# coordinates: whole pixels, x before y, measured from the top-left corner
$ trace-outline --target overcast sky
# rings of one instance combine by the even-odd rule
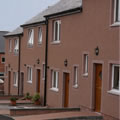
[[[0,0],[0,31],[11,31],[13,30],[20,25],[24,23],[30,19],[34,16],[38,14],[39,12],[43,10],[47,7],[53,5],[51,4],[55,4],[55,3],[60,0]]]

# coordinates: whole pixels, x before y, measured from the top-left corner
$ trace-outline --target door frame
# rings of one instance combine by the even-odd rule
[[[8,95],[11,95],[11,71],[8,71]]]
[[[71,77],[70,76],[70,71],[63,71],[62,75],[63,81],[63,86],[61,87],[63,87],[62,91],[63,89],[62,94],[62,106],[64,109],[64,101],[65,89],[65,83],[64,78],[65,80],[64,75],[65,74],[69,74],[69,82]],[[70,81],[69,83],[69,98],[70,98]],[[69,99],[69,100],[70,100],[70,99]]]
[[[36,92],[38,92],[38,69],[40,72],[40,84],[41,82],[41,70],[42,69],[38,68],[36,70]],[[41,87],[40,86],[40,88],[41,88]]]
[[[24,95],[24,80],[25,78],[24,79],[25,75],[24,72],[20,72],[20,90],[19,90],[19,93],[20,95]],[[23,81],[22,81],[22,74],[23,74]],[[21,83],[23,83],[21,84]],[[21,86],[22,85],[22,86]]]
[[[91,77],[92,75],[92,83],[91,81],[92,91],[91,104],[91,109],[94,110],[95,108],[95,83],[96,79],[95,78],[96,71],[95,68],[96,70],[96,65],[99,64],[103,65],[102,66],[102,81],[101,85],[102,83],[101,91],[101,108],[100,112],[102,112],[103,105],[102,107],[103,104],[102,103],[103,102],[102,99],[103,85],[103,83],[104,79],[103,81],[104,71],[104,62],[99,60],[94,61],[92,63],[92,67],[91,67],[93,72],[92,73]]]

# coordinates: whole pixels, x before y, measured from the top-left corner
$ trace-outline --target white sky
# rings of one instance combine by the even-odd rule
[[[0,0],[0,31],[4,31],[4,30],[8,31],[12,31],[13,30],[20,25],[24,23],[30,19],[34,16],[36,15],[47,7],[53,5],[51,4],[55,4],[55,3],[60,0]]]

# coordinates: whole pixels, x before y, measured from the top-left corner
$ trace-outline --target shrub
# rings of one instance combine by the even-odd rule
[[[40,96],[39,93],[36,93],[33,97],[32,99],[35,103],[35,101],[39,101],[40,100]]]
[[[10,100],[12,101],[16,101],[18,99],[15,97],[11,97]]]
[[[26,93],[25,98],[26,99],[30,100],[31,98],[32,100],[32,96],[30,96],[30,93]]]

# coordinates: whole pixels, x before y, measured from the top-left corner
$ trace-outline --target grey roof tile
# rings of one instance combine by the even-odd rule
[[[4,36],[7,36],[16,35],[24,33],[23,32],[23,28],[21,27],[17,27],[16,29],[9,33]]]
[[[23,27],[25,25],[27,25],[40,22],[45,21],[45,20],[44,16],[52,14],[58,13],[69,10],[77,8],[82,6],[82,0],[60,0],[60,1],[53,5],[49,7],[43,11],[41,12],[37,15],[28,21],[24,24],[23,23]]]
[[[0,31],[0,53],[4,53],[5,51],[5,38],[3,36],[9,32],[5,31]]]

